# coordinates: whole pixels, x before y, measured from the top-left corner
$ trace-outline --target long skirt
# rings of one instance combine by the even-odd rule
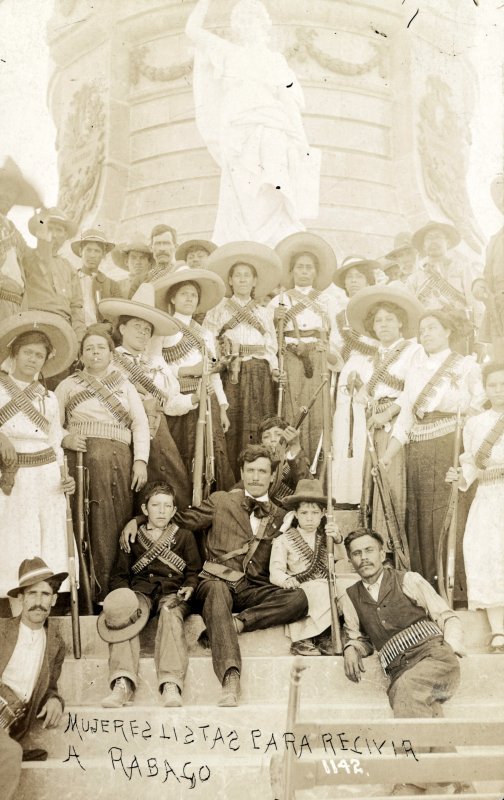
[[[194,453],[199,410],[195,408],[184,415],[175,417],[169,417],[169,423],[170,431],[180,454],[190,479],[190,490],[192,495],[192,484]],[[235,485],[235,478],[228,459],[225,437],[220,420],[220,410],[216,397],[212,394],[211,399],[216,486],[217,489],[227,491]]]
[[[0,597],[6,597],[7,591],[18,585],[18,570],[22,561],[36,556],[41,557],[55,573],[68,571],[68,559],[66,533],[66,500],[61,484],[61,472],[57,462],[43,465],[19,468],[16,474],[14,484],[10,495],[5,495],[0,489],[0,546],[2,554],[0,572]],[[69,591],[69,585],[67,578],[62,585],[61,591]]]
[[[283,416],[290,425],[295,421],[302,406],[307,406],[321,383],[323,364],[323,354],[313,349],[308,355],[313,366],[313,375],[310,379],[305,376],[303,363],[291,350],[285,350],[284,369],[287,375],[287,385],[285,391],[285,399]],[[323,425],[323,400],[321,392],[303,423],[300,430],[300,445],[312,463],[316,453]]]
[[[454,433],[419,442],[409,442],[407,456],[407,494],[406,527],[412,570],[418,572],[437,589],[437,557],[439,540],[451,493],[451,485],[445,482],[446,474],[453,461]],[[458,493],[458,517],[456,551],[456,567],[454,599],[461,601],[466,598],[466,585],[462,546],[463,535],[468,510],[474,492]]]
[[[286,625],[286,633],[293,642],[309,638],[321,633],[331,626],[331,614],[328,581],[320,578],[307,581],[301,584],[300,588],[306,594],[308,601],[308,612],[307,616],[300,620]]]
[[[162,413],[159,426],[155,436],[151,441],[148,465],[148,482],[159,481],[168,483],[175,490],[176,503],[178,510],[185,510],[191,501],[190,482],[189,475],[170,430],[173,417],[168,418]]]
[[[275,412],[275,403],[272,379],[269,364],[265,359],[253,358],[247,361],[242,360],[238,383],[230,383],[228,372],[223,380],[224,388],[229,405],[228,414],[230,422],[230,428],[226,435],[227,450],[230,464],[235,474],[239,475],[238,457],[242,449],[248,445],[257,443],[257,428],[262,418]]]
[[[89,485],[89,514],[88,521],[91,549],[97,583],[96,602],[102,602],[107,595],[112,568],[116,559],[119,537],[124,526],[133,517],[133,493],[131,489],[132,453],[130,446],[116,441],[94,438],[87,438],[86,443],[87,450],[84,454],[84,465],[87,470]],[[76,452],[68,451],[69,471],[75,479]],[[74,502],[74,527],[77,523],[77,508]]]
[[[468,603],[470,609],[504,607],[504,484],[502,482],[493,484],[479,484],[468,515],[463,544],[464,557],[466,568]]]

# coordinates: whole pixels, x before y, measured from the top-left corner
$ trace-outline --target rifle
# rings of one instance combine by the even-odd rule
[[[279,376],[278,389],[277,412],[277,416],[282,417],[284,394],[284,387],[282,382],[282,378],[284,370],[284,334],[285,320],[283,314],[278,321],[278,360]],[[280,295],[280,306],[284,307],[284,293],[282,288]]]
[[[324,352],[323,369],[324,386],[323,401],[323,428],[325,459],[327,502],[326,516],[327,522],[334,522],[332,482],[332,465],[331,394],[326,354]],[[343,652],[341,632],[336,599],[337,591],[335,573],[335,550],[333,537],[327,536],[326,540],[328,564],[328,586],[331,616],[331,639],[333,656]]]
[[[209,378],[208,369],[208,354],[205,347],[202,354],[203,359],[202,374],[200,383],[198,416],[193,464],[193,483],[192,506],[197,507],[201,505],[203,498],[203,480],[205,448],[205,441],[207,426],[206,422],[207,412],[208,382]]]
[[[204,493],[206,499],[210,493],[211,488],[215,481],[215,458],[214,451],[213,428],[211,398],[207,393],[206,404],[206,413],[205,418],[206,422],[205,435],[205,488]]]
[[[459,481],[455,480],[451,485],[450,497],[439,540],[437,558],[438,586],[441,595],[452,609],[455,584],[456,548],[458,517]],[[460,405],[457,410],[457,422],[455,434],[452,466],[458,469],[461,446],[463,424]],[[446,563],[444,555],[445,542],[446,544]]]
[[[95,596],[96,580],[90,542],[88,523],[89,507],[89,498],[87,469],[84,465],[83,452],[76,452],[76,487],[75,500],[77,516],[77,534],[76,541],[79,565],[79,576],[83,613],[87,615],[93,614],[93,597]]]
[[[405,532],[399,524],[393,502],[389,482],[385,471],[378,459],[374,443],[374,436],[372,430],[367,430],[368,446],[372,468],[374,483],[378,490],[386,525],[390,545],[392,548],[395,568],[406,570],[410,570],[410,563],[409,550],[406,537]]]
[[[66,505],[66,527],[67,539],[68,567],[70,587],[70,598],[71,614],[73,649],[74,656],[77,660],[81,658],[81,644],[78,593],[77,587],[75,545],[72,515],[69,494],[65,493]],[[65,480],[69,477],[67,457],[65,455],[62,471],[62,479]]]

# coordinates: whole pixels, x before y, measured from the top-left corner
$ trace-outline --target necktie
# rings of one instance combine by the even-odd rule
[[[261,519],[269,515],[271,511],[271,503],[268,501],[259,501],[252,497],[246,496],[242,502],[242,506],[248,515],[254,513],[257,518]]]

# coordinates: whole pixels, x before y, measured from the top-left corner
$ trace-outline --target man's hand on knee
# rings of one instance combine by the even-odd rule
[[[344,651],[344,665],[346,677],[354,682],[360,682],[361,678],[361,673],[366,671],[363,662],[363,656],[352,646],[348,646]]]

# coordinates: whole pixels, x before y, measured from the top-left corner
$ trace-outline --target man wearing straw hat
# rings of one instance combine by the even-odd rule
[[[65,703],[58,692],[57,684],[65,654],[64,642],[54,628],[45,624],[51,609],[56,603],[58,590],[67,573],[54,573],[40,557],[23,560],[20,566],[18,584],[15,588],[9,590],[8,595],[19,600],[22,606],[21,615],[14,618],[0,618],[0,721],[0,784],[4,800],[10,800],[14,797],[20,778],[22,760],[43,760],[48,757],[45,750],[23,750],[21,742],[37,719],[41,719],[43,728],[58,727]]]
[[[52,207],[35,213],[28,223],[29,230],[34,237],[48,241],[50,245],[50,253],[47,258],[39,255],[32,257],[26,266],[27,300],[29,309],[48,311],[59,315],[71,324],[80,343],[86,329],[82,293],[79,278],[76,271],[67,259],[59,255],[59,251],[67,239],[75,235],[76,225],[60,208]]]
[[[102,298],[112,296],[114,292],[114,282],[100,268],[101,263],[107,254],[112,251],[115,245],[107,239],[103,232],[98,229],[88,229],[83,231],[79,237],[71,243],[72,252],[83,260],[77,272],[80,282],[83,299],[85,324],[89,326],[100,321],[97,311],[97,305]]]
[[[418,254],[416,247],[412,243],[412,235],[407,232],[400,232],[394,237],[394,248],[383,257],[388,263],[398,265],[399,269],[398,279],[404,281],[416,271]],[[393,279],[388,276],[388,270],[391,268],[381,267],[386,273],[390,280]]]
[[[24,259],[29,256],[32,251],[26,244],[23,238],[7,215],[14,205],[20,205],[38,207],[41,203],[38,193],[30,183],[25,179],[16,163],[9,157],[2,157],[0,161],[0,320],[19,310],[24,306],[25,284]]]

